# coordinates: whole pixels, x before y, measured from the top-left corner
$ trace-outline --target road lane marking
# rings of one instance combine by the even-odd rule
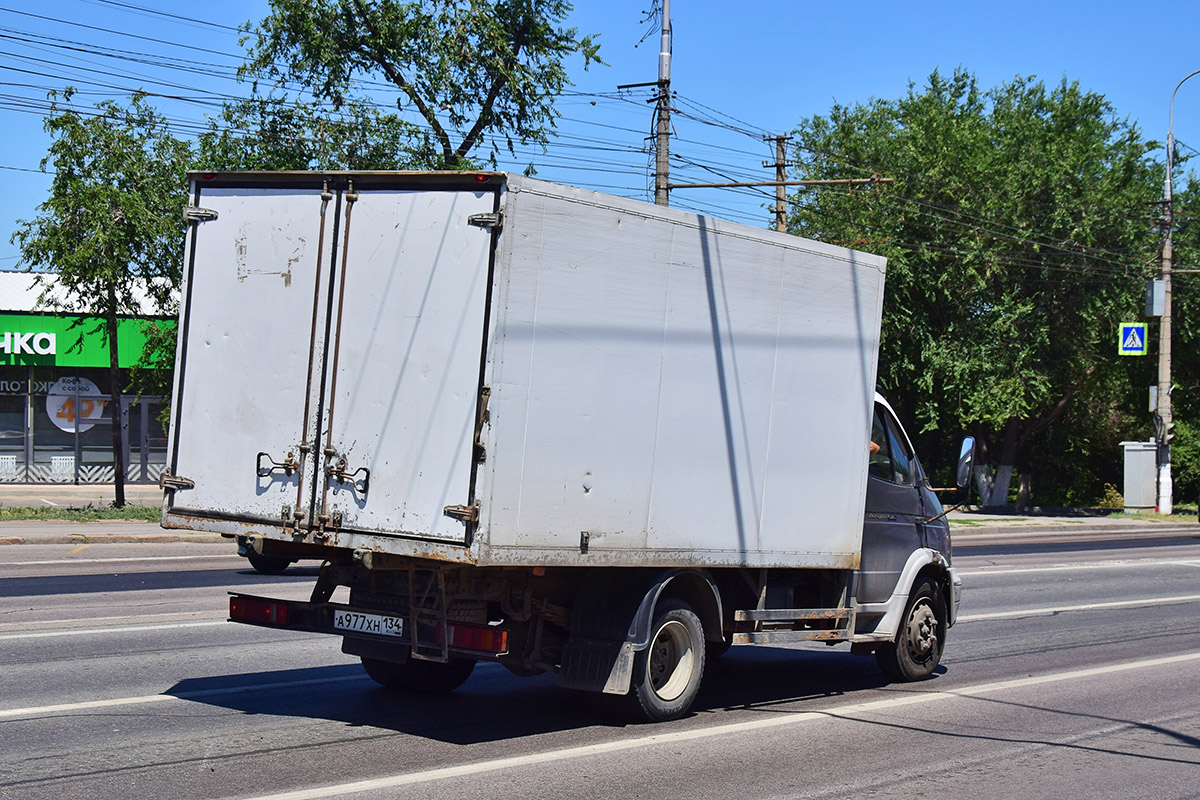
[[[173,561],[211,559],[233,559],[240,558],[235,552],[226,554],[204,554],[177,556],[155,556],[73,559],[14,561],[7,562],[4,566],[30,566],[94,564],[157,561]]]
[[[1058,606],[957,616],[956,622],[971,622],[975,621],[1051,615],[1055,613],[1115,608],[1128,608],[1200,601],[1200,594],[1178,596],[1151,598],[1123,601],[1113,601],[1065,606]]]
[[[0,718],[28,717],[63,712],[72,712],[95,709],[178,701],[189,701],[208,697],[238,694],[256,691],[264,691],[351,682],[362,682],[371,680],[365,675],[358,675],[252,685],[217,689],[182,692],[174,695],[160,694],[131,697],[13,709],[0,710]]]
[[[903,696],[851,704],[824,710],[783,714],[769,718],[582,746],[441,768],[253,797],[245,800],[312,800],[477,775],[526,766],[543,764],[638,749],[651,745],[671,744],[807,723],[905,706],[981,695],[1007,690],[1200,660],[1200,651],[1185,654],[970,686],[958,689],[907,694]]]
[[[85,549],[91,545],[85,544],[78,547],[68,551],[68,554],[74,554],[79,552]]]
[[[1068,571],[1080,571],[1134,567],[1183,566],[1200,567],[1200,559],[1192,558],[1182,558],[1178,559],[1129,559],[1110,561],[1030,567],[1010,567],[984,568],[958,571],[959,576],[970,577]]]
[[[105,622],[119,622],[124,624],[120,627],[112,627],[111,630],[117,631],[130,628],[141,621],[150,622],[156,620],[165,620],[169,618],[182,618],[193,620],[205,617],[210,619],[225,618],[226,611],[225,606],[199,611],[164,612],[138,615],[94,616],[83,618],[73,618],[42,620],[24,620],[16,623],[10,622],[0,623],[0,634],[20,632],[28,632],[35,627],[46,628],[50,626],[63,626],[60,630],[71,630],[70,625],[84,623],[95,624]]]
[[[211,621],[171,623],[167,624],[140,625],[103,628],[79,629],[72,629],[36,632],[26,632],[10,634],[0,634],[0,641],[57,637],[63,636],[96,635],[115,633],[139,633],[143,631],[148,631],[202,627],[210,627],[227,624],[226,619]]]

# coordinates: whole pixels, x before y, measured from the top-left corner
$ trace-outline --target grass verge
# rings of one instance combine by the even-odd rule
[[[127,505],[120,509],[109,506],[93,506],[89,505],[81,508],[53,507],[0,507],[0,521],[17,521],[22,520],[82,522],[120,520],[158,522],[161,516],[161,508],[157,506]]]
[[[1127,519],[1147,521],[1168,522],[1176,523],[1197,521],[1197,507],[1193,505],[1174,505],[1172,514],[1162,514],[1154,512],[1144,512],[1126,513],[1122,511],[1116,511],[1108,515],[1111,519]]]

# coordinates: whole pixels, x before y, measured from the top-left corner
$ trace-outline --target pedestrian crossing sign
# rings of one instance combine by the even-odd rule
[[[1119,327],[1118,354],[1124,356],[1143,356],[1147,354],[1147,323],[1121,323]]]

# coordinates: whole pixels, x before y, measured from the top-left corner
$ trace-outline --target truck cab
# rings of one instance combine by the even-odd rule
[[[858,610],[856,628],[860,635],[855,652],[875,651],[883,670],[894,679],[912,679],[913,675],[936,667],[948,627],[954,623],[961,594],[961,580],[952,566],[951,537],[944,510],[910,441],[889,403],[877,393],[872,420],[861,560],[855,581]],[[974,442],[969,439],[964,443],[959,485],[965,484]],[[875,632],[888,639],[881,648],[873,648],[871,640]],[[924,581],[929,596],[918,598]]]

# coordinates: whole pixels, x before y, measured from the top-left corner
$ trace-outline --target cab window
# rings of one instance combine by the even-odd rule
[[[887,427],[894,474],[893,482],[904,484],[912,484],[912,468],[911,464],[912,458],[906,447],[905,441],[894,420],[889,417]]]
[[[895,423],[888,414],[877,407],[873,418],[870,447],[869,468],[869,475],[894,483],[912,485],[912,456],[905,443],[905,439]]]
[[[885,480],[892,481],[894,472],[890,452],[889,435],[877,408],[874,414],[870,441],[869,472],[871,476]]]

